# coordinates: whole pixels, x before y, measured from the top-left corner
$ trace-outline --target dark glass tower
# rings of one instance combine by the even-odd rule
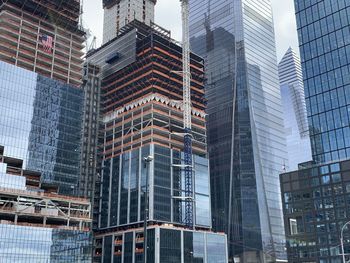
[[[349,121],[350,99],[350,35],[349,24],[350,2],[345,0],[319,1],[311,1],[295,0],[296,13],[301,55],[306,100],[309,123],[313,157],[316,162],[327,162],[346,158],[350,158],[350,130]]]
[[[237,259],[241,262],[264,262],[284,259],[284,234],[279,182],[278,176],[286,160],[285,144],[280,91],[278,80],[273,23],[270,1],[252,0],[222,0],[214,1],[192,0],[190,4],[190,30],[192,51],[205,58],[207,80],[206,91],[208,102],[208,144],[210,163],[213,226],[216,231],[223,231],[228,234],[230,263]]]

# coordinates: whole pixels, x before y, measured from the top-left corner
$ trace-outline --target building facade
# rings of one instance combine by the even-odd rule
[[[120,29],[132,21],[137,20],[146,24],[149,25],[154,21],[154,7],[156,3],[156,0],[103,0],[104,15],[103,34],[103,43],[106,43],[112,39],[116,37]]]
[[[295,0],[297,23],[304,83],[308,117],[309,121],[311,142],[313,158],[316,162],[326,162],[350,158],[350,142],[349,138],[350,134],[349,118],[350,92],[349,86],[350,82],[349,68],[350,62],[348,59],[350,54],[350,33],[348,29],[349,23],[348,16],[349,2],[340,0],[333,1],[307,2],[300,0]]]
[[[23,168],[24,160],[22,160],[5,155],[6,147],[0,146],[0,254],[1,262],[5,263],[16,262],[48,262],[67,263],[80,262],[87,263],[92,261],[92,236],[90,231],[91,225],[90,212],[91,214],[91,206],[89,201],[85,199],[64,196],[57,194],[57,186],[50,184],[43,184],[40,179],[41,175],[39,172],[27,170]]]
[[[215,231],[223,231],[228,235],[229,261],[252,262],[266,262],[285,259],[284,246],[284,232],[282,208],[279,183],[279,174],[287,161],[286,157],[281,96],[279,87],[272,14],[270,1],[246,0],[229,1],[193,0],[190,4],[190,31],[192,51],[204,58],[207,79],[206,90],[208,121],[208,145],[210,162],[213,226]]]
[[[84,107],[83,130],[83,140],[81,154],[79,188],[79,196],[90,197],[93,202],[97,175],[101,162],[97,151],[98,147],[104,141],[99,141],[100,105],[100,68],[87,63],[84,64],[83,85],[82,87],[84,91]]]
[[[41,172],[43,183],[58,183],[60,193],[71,195],[77,195],[80,168],[83,107],[83,90],[74,87],[56,80],[45,77],[38,74],[4,62],[0,62],[0,85],[1,101],[0,108],[2,113],[0,117],[0,144],[5,146],[5,155],[23,160],[23,168]]]
[[[191,230],[166,226],[151,226],[148,231],[148,247],[147,262],[171,262],[175,263],[200,262],[226,263],[226,236],[223,234],[215,234],[208,232],[191,231]],[[104,262],[143,262],[143,229],[133,229],[128,231],[122,231],[112,235],[109,234],[98,236],[95,241],[96,253],[109,252],[104,255]]]
[[[304,90],[300,60],[293,49],[289,48],[278,65],[282,102],[284,117],[284,121],[285,133],[287,142],[288,162],[286,166],[286,171],[298,170],[298,163],[303,163],[312,160],[311,147],[309,134],[306,108]]]
[[[79,26],[80,6],[80,0],[71,0],[57,1],[53,0],[47,1],[25,0],[21,1],[13,0],[3,0],[0,5],[0,60],[38,73],[47,77],[57,79],[70,84],[77,86],[81,85],[81,79],[84,33]]]
[[[24,160],[25,167],[42,172],[42,181],[60,183],[60,193],[92,197],[93,184],[86,174],[89,174],[86,167],[90,165],[90,154],[86,149],[92,142],[82,141],[82,135],[87,136],[93,132],[88,123],[93,114],[89,115],[89,99],[84,100],[84,91],[74,87],[80,87],[82,83],[82,52],[85,33],[79,24],[80,8],[80,0],[48,1],[24,0],[26,1],[6,0],[0,4],[0,60],[18,67],[19,69],[1,63],[1,91],[6,95],[2,110],[7,113],[2,116],[2,121],[5,125],[0,134],[1,140],[10,155]],[[85,154],[81,154],[81,143]]]
[[[296,14],[302,65],[304,85],[311,142],[314,164],[299,164],[299,170],[281,175],[281,183],[283,194],[285,224],[288,241],[288,260],[292,262],[342,262],[342,255],[340,238],[342,230],[344,235],[344,252],[348,261],[349,247],[348,228],[344,227],[349,220],[349,202],[348,193],[350,145],[349,139],[350,133],[349,110],[349,63],[348,59],[350,52],[348,11],[350,4],[345,1],[332,1],[308,2],[295,0]]]
[[[195,54],[191,54],[191,66],[192,80],[191,85],[193,145],[194,201],[194,226],[192,231],[184,226],[185,204],[183,200],[185,196],[183,143],[182,76],[178,72],[182,70],[182,49],[170,36],[170,32],[155,25],[150,26],[135,20],[120,30],[117,37],[88,55],[87,63],[98,66],[101,70],[101,112],[103,143],[101,148],[102,162],[100,189],[97,189],[100,197],[97,215],[96,246],[94,257],[94,262],[142,262],[144,253],[144,241],[142,228],[147,213],[148,237],[147,262],[181,262],[198,247],[203,253],[208,253],[212,247],[202,242],[207,235],[219,239],[220,256],[207,257],[200,262],[227,262],[226,235],[211,233],[210,188],[206,141],[205,113],[206,101],[204,95],[204,67],[203,60]],[[196,248],[186,247],[181,241],[185,232],[200,237],[194,241]],[[148,203],[148,211],[145,210],[146,199]],[[151,156],[150,163],[145,161]],[[160,235],[160,242],[155,235]],[[190,243],[191,237],[185,241]]]
[[[301,164],[298,170],[280,175],[283,203],[285,225],[286,227],[288,262],[307,262],[338,263],[342,262],[340,241],[341,231],[345,223],[349,220],[350,206],[350,160],[345,161],[337,161],[318,165],[312,162]],[[345,228],[343,232],[345,245],[344,250],[347,256],[350,252],[350,245],[348,241],[350,235],[349,228]]]

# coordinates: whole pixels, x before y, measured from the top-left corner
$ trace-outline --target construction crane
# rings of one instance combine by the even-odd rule
[[[185,184],[185,213],[184,222],[187,227],[192,228],[193,226],[193,177],[192,154],[192,142],[191,119],[191,83],[190,60],[189,26],[189,0],[180,0],[181,4],[182,20],[182,46],[183,72],[183,108],[184,130],[184,162]]]
[[[84,26],[84,22],[83,18],[84,12],[84,0],[80,0],[80,12],[79,21],[80,27],[84,30],[85,34],[84,38],[85,38],[86,55],[90,50],[96,49],[96,40],[97,40],[96,36],[93,35],[91,30],[89,28],[85,27]],[[90,43],[89,40],[91,38],[92,36],[92,39]]]

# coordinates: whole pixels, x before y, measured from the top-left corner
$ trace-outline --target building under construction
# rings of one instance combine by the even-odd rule
[[[155,25],[150,27],[136,20],[120,30],[119,36],[97,50],[90,53],[87,59],[88,63],[100,65],[102,70],[101,75],[102,79],[101,88],[101,114],[103,119],[106,139],[103,152],[104,158],[111,158],[124,152],[152,143],[178,150],[183,150],[183,118],[182,101],[183,97],[182,76],[182,50],[178,43],[170,38],[170,32]],[[191,86],[193,141],[193,153],[200,156],[206,156],[206,139],[205,114],[206,100],[204,96],[204,67],[202,58],[191,53]],[[109,57],[105,57],[107,50]]]
[[[81,85],[81,79],[84,33],[79,24],[80,8],[80,0],[2,0],[0,4],[0,60],[34,71],[42,75],[60,80],[73,85]]]
[[[40,173],[23,169],[23,160],[17,159],[12,157],[4,156],[4,147],[0,145],[0,254],[1,262],[5,263],[10,262],[24,262],[24,260],[34,262],[91,262],[91,249],[92,247],[90,230],[91,224],[91,218],[90,213],[91,209],[89,201],[85,199],[65,196],[57,194],[58,188],[54,185],[41,183],[40,177]]]
[[[204,68],[203,59],[192,53],[190,62],[191,76],[192,125],[193,162],[192,166],[194,186],[193,193],[193,227],[189,228],[184,221],[185,215],[184,154],[183,91],[182,60],[182,48],[177,42],[171,39],[170,32],[152,23],[150,27],[136,20],[119,30],[118,36],[96,50],[89,52],[87,59],[87,67],[99,67],[99,82],[101,93],[101,126],[100,137],[103,142],[100,148],[102,163],[100,184],[97,185],[98,208],[95,215],[96,220],[94,262],[142,262],[147,247],[147,262],[191,262],[198,259],[202,262],[226,262],[226,235],[211,233],[210,191],[206,140],[205,114],[206,102],[204,95]],[[147,232],[143,230],[145,215],[147,215]],[[208,236],[214,238],[216,242],[208,242]]]

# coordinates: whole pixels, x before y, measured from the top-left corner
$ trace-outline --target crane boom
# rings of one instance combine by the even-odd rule
[[[191,83],[190,60],[189,26],[189,0],[181,0],[182,20],[182,47],[183,69],[183,107],[184,129],[184,161],[185,169],[184,167],[185,177],[185,216],[184,221],[185,225],[192,229],[193,225],[193,177],[192,154],[192,145],[191,122]]]

